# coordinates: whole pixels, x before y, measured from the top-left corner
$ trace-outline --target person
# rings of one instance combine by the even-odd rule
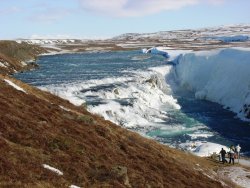
[[[225,159],[226,151],[222,148],[220,152],[223,165],[226,161],[227,164],[227,160]]]
[[[241,148],[239,144],[238,144],[235,149],[236,149],[237,158],[239,159],[240,157],[240,152]]]
[[[234,158],[235,156],[234,155],[235,153],[233,149],[231,148],[229,152],[229,163],[230,165],[232,161],[233,164],[234,166]]]
[[[235,146],[233,145],[231,145],[230,149],[235,152]]]

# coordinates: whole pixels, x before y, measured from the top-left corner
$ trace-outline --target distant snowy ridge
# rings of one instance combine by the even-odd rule
[[[181,30],[167,31],[163,31],[151,33],[131,33],[123,34],[119,36],[112,38],[114,40],[129,40],[134,41],[142,39],[149,39],[147,38],[154,39],[164,40],[169,39],[187,40],[201,39],[205,37],[212,37],[235,36],[237,35],[250,36],[250,24],[240,24],[238,25],[221,26],[217,27],[203,28],[194,30],[192,29]]]
[[[64,44],[72,44],[81,42],[85,42],[87,40],[71,39],[19,39],[15,41],[19,43],[25,42],[29,44],[45,45],[49,45]]]
[[[176,78],[182,87],[195,92],[195,97],[198,99],[203,99],[218,103],[236,113],[241,119],[250,121],[250,53],[249,49],[219,49],[221,50],[216,50],[204,52],[197,52],[189,53],[179,56],[176,62],[175,73]]]
[[[171,31],[162,31],[150,33],[126,33],[106,40],[109,41],[122,41],[128,44],[131,42],[133,43],[136,42],[144,44],[144,40],[151,40],[160,42],[172,40],[182,41],[207,40],[205,39],[214,40],[227,40],[227,42],[233,41],[237,40],[238,42],[239,38],[241,43],[245,37],[250,37],[250,24],[239,24],[237,25],[232,25],[215,27],[196,29],[175,30]],[[30,39],[18,39],[15,41],[19,43],[26,42],[30,44],[45,45],[53,45],[78,44],[85,43],[94,39],[69,39],[64,38],[60,39],[56,38],[55,39],[51,38],[34,38]],[[104,39],[98,38],[95,40],[101,40],[105,41]],[[241,40],[239,36],[243,36]],[[228,39],[225,37],[230,37]]]

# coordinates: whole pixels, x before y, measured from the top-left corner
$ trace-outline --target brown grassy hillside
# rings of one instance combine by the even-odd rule
[[[9,73],[7,74],[13,73],[16,71],[28,70],[37,66],[37,65],[33,63],[29,63],[28,65],[25,65],[21,62],[26,62],[35,59],[37,55],[41,54],[46,52],[46,50],[40,47],[35,45],[31,45],[24,42],[20,43],[18,43],[14,41],[0,41],[0,62],[6,66],[0,66],[0,73],[4,74]]]
[[[0,144],[1,148],[0,161],[0,187],[66,187],[72,184],[82,187],[176,187],[223,187],[220,183],[211,179],[206,175],[211,175],[210,165],[206,160],[175,150],[151,140],[142,137],[137,134],[124,129],[87,112],[83,107],[77,107],[64,100],[45,92],[39,90],[8,77],[0,76]],[[64,175],[60,176],[55,173],[43,168],[41,164],[47,164],[62,171]],[[27,92],[20,91],[9,85],[4,79],[10,80],[25,90]]]

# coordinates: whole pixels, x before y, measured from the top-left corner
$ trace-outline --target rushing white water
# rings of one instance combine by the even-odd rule
[[[177,100],[173,98],[171,88],[165,81],[164,77],[155,70],[164,70],[164,74],[167,74],[172,68],[172,66],[164,66],[145,71],[130,71],[129,73],[133,75],[129,77],[107,78],[100,80],[93,80],[81,81],[80,83],[43,86],[42,89],[47,90],[53,93],[69,100],[74,104],[79,105],[87,101],[89,103],[88,110],[93,113],[101,115],[106,119],[123,126],[130,127],[140,127],[151,126],[156,123],[163,122],[167,118],[167,114],[163,111],[163,107],[169,109],[180,109],[180,105],[177,104]],[[100,104],[96,105],[97,103],[91,104],[91,100],[96,100],[100,98]]]
[[[215,64],[213,60],[219,59],[218,63],[225,59],[220,56],[223,51],[218,50],[207,52],[178,51],[168,50],[170,64],[161,56],[146,54],[141,54],[137,51],[125,52],[86,53],[80,54],[69,54],[41,57],[38,62],[42,68],[31,72],[27,72],[17,75],[18,78],[51,92],[78,105],[86,103],[89,111],[99,115],[117,124],[128,128],[172,146],[188,150],[190,146],[206,142],[213,142],[225,145],[236,144],[240,143],[246,152],[250,151],[249,138],[250,127],[244,123],[234,118],[233,114],[213,103],[202,100],[196,100],[194,96],[198,99],[209,99],[211,91],[201,95],[204,88],[215,90],[219,96],[224,83],[226,84],[224,88],[233,94],[230,90],[229,83],[221,82],[223,67],[227,64],[219,65]],[[233,75],[232,68],[226,67],[224,73]],[[246,73],[248,69],[241,71],[248,80]],[[237,78],[226,77],[230,82]],[[222,87],[216,90],[216,86]],[[228,57],[228,60],[233,59]]]

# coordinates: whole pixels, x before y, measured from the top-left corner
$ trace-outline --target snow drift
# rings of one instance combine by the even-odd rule
[[[249,36],[243,35],[237,35],[235,36],[219,36],[209,37],[205,37],[205,40],[216,40],[228,43],[231,42],[244,42],[248,40],[249,40]]]
[[[146,49],[142,49],[142,53],[148,53],[152,54],[161,55],[166,58],[169,58],[170,57],[166,51],[167,50],[162,49],[159,47],[155,48],[157,47],[151,47],[153,48]]]
[[[198,99],[203,99],[218,103],[236,113],[241,119],[250,121],[250,51],[247,49],[222,49],[218,50],[214,50],[207,52],[203,51],[184,54],[179,56],[176,60],[175,73],[176,78],[182,87],[195,92],[195,97]]]

